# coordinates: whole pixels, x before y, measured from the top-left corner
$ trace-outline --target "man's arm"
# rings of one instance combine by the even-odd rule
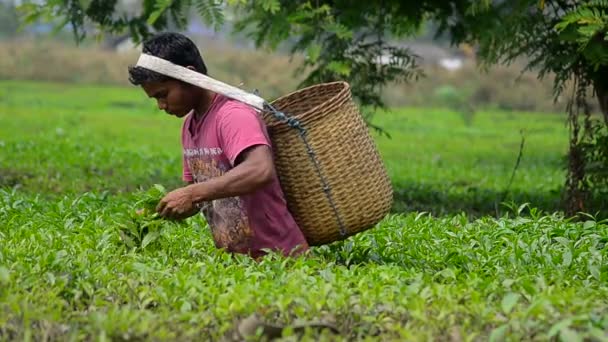
[[[207,181],[186,186],[168,193],[159,203],[157,210],[161,216],[174,219],[181,219],[191,216],[196,213],[195,203],[209,201],[222,198],[238,196],[253,192],[271,182],[275,173],[271,149],[266,145],[255,145],[243,151],[237,158],[235,167],[221,176],[213,178]]]
[[[220,177],[216,177],[202,183],[191,186],[193,199],[195,203],[222,198],[238,196],[251,193],[266,185],[272,181],[275,172],[270,148],[265,145],[255,145],[245,150],[237,159],[235,167]]]

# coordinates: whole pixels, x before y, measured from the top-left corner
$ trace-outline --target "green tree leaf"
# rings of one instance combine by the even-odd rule
[[[259,0],[259,1],[261,5],[264,10],[273,14],[277,13],[280,10],[281,6],[278,0]]]
[[[151,14],[148,18],[147,22],[149,25],[153,25],[164,12],[172,5],[173,1],[174,0],[156,0],[155,5],[155,11],[151,13]]]

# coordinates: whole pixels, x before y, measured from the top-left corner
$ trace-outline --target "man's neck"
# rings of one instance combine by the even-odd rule
[[[201,119],[205,116],[211,105],[213,101],[215,95],[216,94],[208,90],[202,89],[199,103],[197,105],[194,109],[194,117],[197,121]]]

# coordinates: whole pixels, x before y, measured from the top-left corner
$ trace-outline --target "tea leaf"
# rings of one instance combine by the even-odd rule
[[[151,243],[155,241],[159,236],[160,235],[159,232],[156,231],[148,234],[143,238],[141,247],[144,249]]]
[[[492,331],[489,337],[489,341],[492,342],[500,341],[504,340],[505,335],[507,330],[510,326],[508,324],[504,324],[493,330]]]
[[[5,285],[9,283],[10,279],[10,274],[9,270],[5,267],[4,266],[0,266],[0,284],[1,284]]]
[[[516,305],[520,297],[520,294],[516,293],[509,293],[503,297],[501,304],[502,309],[504,313],[510,313],[515,305]]]

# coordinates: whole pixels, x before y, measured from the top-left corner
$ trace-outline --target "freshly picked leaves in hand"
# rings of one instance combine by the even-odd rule
[[[162,185],[156,184],[142,194],[138,195],[138,199],[128,211],[128,221],[119,224],[120,228],[119,234],[127,246],[131,248],[136,247],[144,249],[153,242],[157,240],[163,230],[174,223],[162,219],[156,211],[156,207],[167,191]]]
[[[136,217],[144,217],[150,219],[154,219],[158,217],[158,215],[156,212],[156,207],[161,199],[164,197],[167,192],[163,186],[159,184],[155,184],[155,185],[146,191],[141,197],[134,205]]]

